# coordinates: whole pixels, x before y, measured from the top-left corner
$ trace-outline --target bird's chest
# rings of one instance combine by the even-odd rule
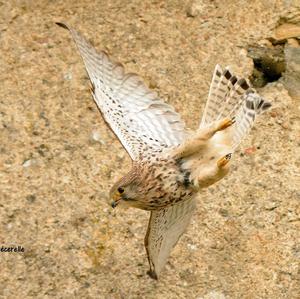
[[[148,209],[156,209],[165,207],[190,198],[193,195],[194,191],[189,181],[189,174],[181,169],[179,164],[174,161],[172,161],[165,159],[161,159],[154,162],[149,165],[147,174],[144,181],[148,185],[143,187],[148,191],[145,195],[145,203],[148,207]]]

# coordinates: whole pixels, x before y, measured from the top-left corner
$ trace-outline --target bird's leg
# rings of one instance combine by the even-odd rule
[[[216,168],[215,164],[210,166],[208,165],[204,165],[203,169],[200,174],[195,181],[194,184],[196,188],[205,188],[217,182],[223,178],[229,171],[228,162],[230,161],[231,157],[231,153],[230,153],[220,158],[217,162],[217,166]]]
[[[232,125],[235,121],[234,118],[230,119],[226,118],[219,121],[217,121],[213,123],[209,126],[208,127],[199,129],[196,133],[182,144],[180,145],[175,149],[174,149],[172,154],[175,159],[180,159],[191,155],[199,151],[205,147],[208,141],[216,132],[221,131],[227,128]]]
[[[213,127],[211,131],[212,137],[216,132],[224,130],[229,127],[233,124],[235,123],[235,117],[231,118],[225,118],[221,120],[217,121],[212,125]]]
[[[230,161],[232,154],[230,153],[221,158],[217,161],[217,165],[219,169],[223,169],[227,164]]]
[[[236,122],[234,117],[232,118],[225,118],[221,120],[213,122],[209,127],[203,129],[199,129],[196,134],[195,139],[199,140],[203,140],[207,141],[208,140],[212,137],[215,136],[213,135],[219,131],[220,131],[224,130],[229,127]]]

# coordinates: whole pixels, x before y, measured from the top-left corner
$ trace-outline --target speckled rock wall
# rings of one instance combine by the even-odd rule
[[[0,298],[7,298],[281,298],[300,298],[299,191],[299,136],[299,100],[291,97],[281,80],[265,85],[259,92],[273,103],[273,110],[263,115],[235,157],[231,174],[218,184],[199,194],[198,208],[188,230],[175,249],[160,280],[156,283],[145,274],[148,268],[143,242],[148,216],[146,212],[135,210],[112,210],[108,204],[107,192],[112,183],[130,167],[130,160],[114,136],[106,127],[91,99],[88,80],[82,62],[68,33],[55,25],[54,21],[64,21],[78,29],[100,49],[105,49],[126,66],[128,71],[139,73],[162,98],[176,107],[189,127],[196,128],[206,100],[212,72],[216,63],[229,66],[240,75],[251,76],[254,62],[246,56],[248,45],[265,43],[279,24],[299,19],[299,1],[176,1],[135,0],[129,1],[29,1],[0,1],[0,246],[20,245],[24,247],[25,253],[0,252]]]

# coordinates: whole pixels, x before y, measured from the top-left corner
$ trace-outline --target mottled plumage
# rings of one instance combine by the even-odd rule
[[[192,133],[187,133],[184,123],[172,107],[159,99],[154,91],[149,90],[137,75],[125,72],[121,64],[113,62],[105,52],[101,51],[97,52],[79,33],[63,24],[57,23],[63,27],[69,29],[81,54],[93,87],[92,92],[94,100],[107,123],[120,140],[132,159],[132,169],[111,188],[110,196],[113,200],[112,206],[125,205],[151,211],[145,242],[150,268],[149,274],[152,278],[157,278],[164,266],[172,249],[186,229],[195,208],[195,197],[200,190],[213,184],[224,177],[229,171],[229,162],[234,151],[253,124],[256,116],[271,106],[252,90],[245,79],[240,79],[235,76],[227,69],[223,70],[218,64],[215,68],[208,99],[199,129]]]

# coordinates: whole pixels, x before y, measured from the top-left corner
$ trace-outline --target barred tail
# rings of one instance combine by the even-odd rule
[[[235,150],[237,147],[250,130],[255,120],[256,116],[260,114],[271,106],[271,104],[258,95],[249,85],[244,78],[239,79],[230,72],[228,68],[222,69],[220,65],[217,65],[214,72],[210,88],[208,99],[205,108],[203,116],[201,121],[200,128],[204,127],[215,121],[225,118],[231,118],[235,117],[236,121],[233,128],[232,146]]]
[[[242,104],[237,112],[235,116],[236,121],[234,129],[233,137],[232,142],[233,149],[237,148],[242,140],[249,132],[254,123],[257,116],[265,111],[272,106],[271,104],[258,95],[258,94],[254,92],[250,92],[246,94],[245,93],[244,97]]]

